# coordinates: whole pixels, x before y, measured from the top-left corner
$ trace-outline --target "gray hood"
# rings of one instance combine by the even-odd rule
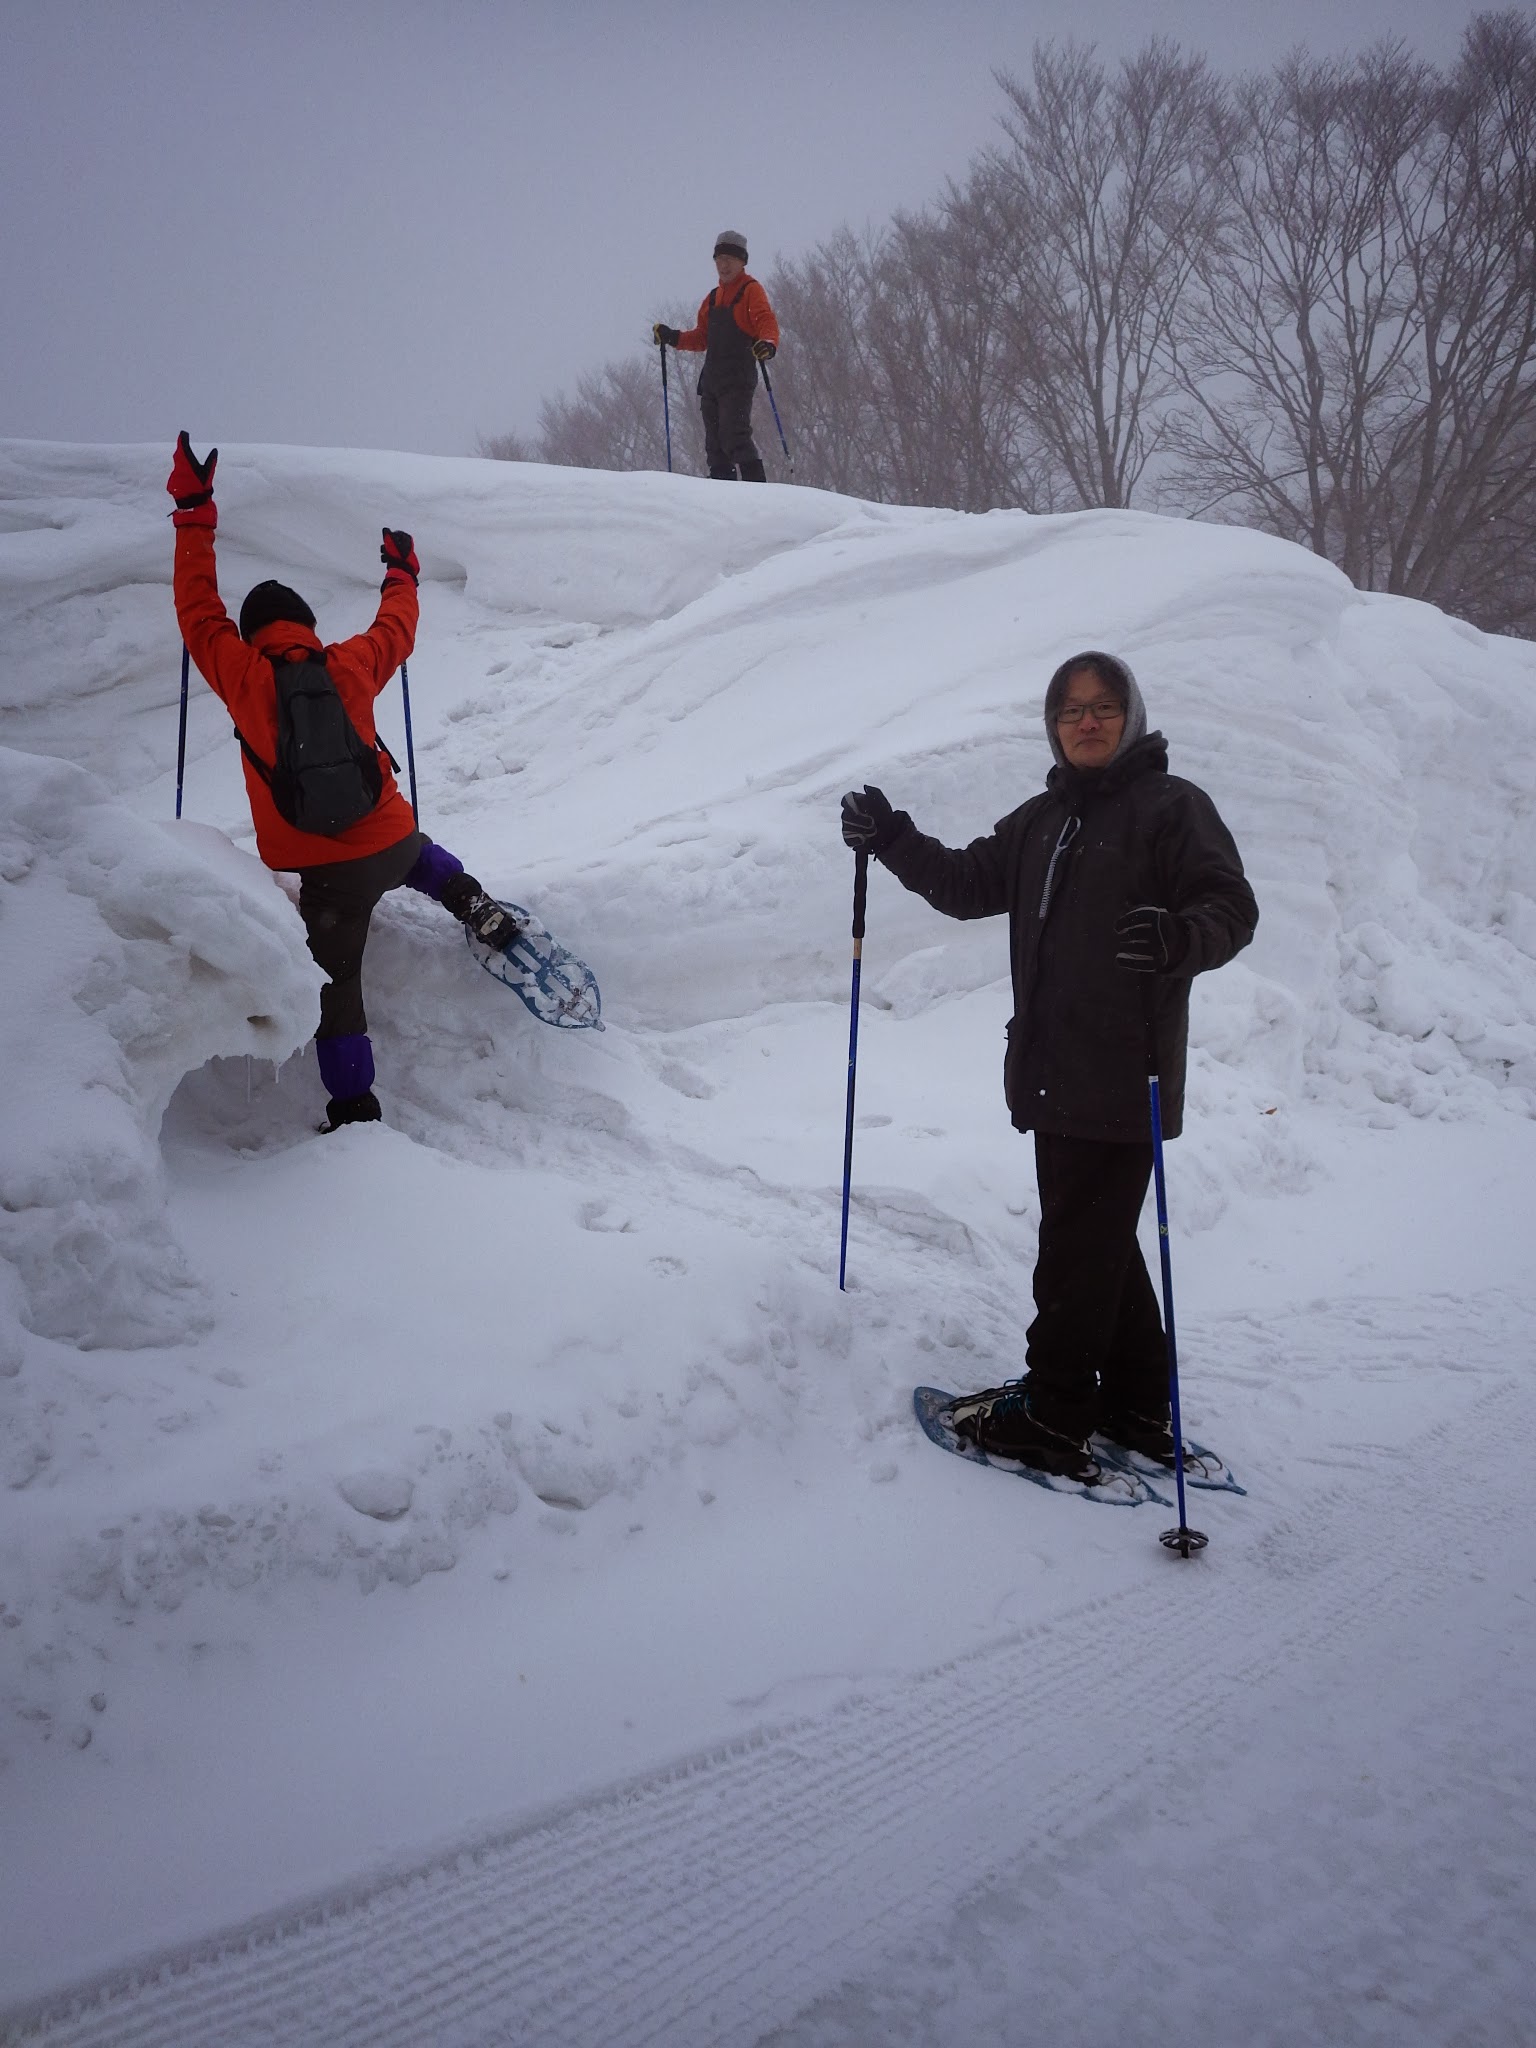
[[[1127,713],[1119,745],[1104,766],[1117,759],[1146,734],[1147,726],[1146,708],[1136,680],[1128,665],[1117,657],[1095,650],[1088,650],[1074,655],[1061,664],[1051,679],[1045,696],[1044,721],[1048,741],[1055,763],[1064,769],[1070,766],[1059,742],[1056,724],[1056,714],[1065,695],[1068,677],[1078,668],[1090,665],[1106,675],[1107,683],[1121,698]]]

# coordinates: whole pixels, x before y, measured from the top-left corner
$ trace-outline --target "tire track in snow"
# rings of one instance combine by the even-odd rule
[[[1262,1504],[1193,1496],[1213,1534],[1213,1555],[1193,1566],[1159,1558],[1132,1586],[823,1715],[760,1731],[368,1886],[354,1887],[113,1974],[14,2019],[3,2040],[75,2048],[480,2048],[515,2042],[519,2048],[742,2048],[877,1960],[900,1925],[914,1925],[1017,1861],[1021,1841],[1048,1837],[1052,1850],[1089,1835],[1127,1798],[1147,1796],[1167,1766],[1168,1729],[1220,1756],[1241,1745],[1246,1703],[1280,1672],[1323,1656],[1368,1621],[1404,1615],[1475,1568],[1480,1542],[1523,1502],[1533,1403],[1514,1378],[1498,1381],[1452,1420],[1261,1524]],[[1125,1517],[1133,1548],[1151,1543],[1168,1512]],[[1469,1453],[1496,1433],[1511,1453],[1485,1473]],[[1172,1652],[1197,1633],[1198,1657]]]

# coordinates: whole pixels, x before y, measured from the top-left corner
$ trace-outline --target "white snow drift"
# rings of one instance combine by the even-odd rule
[[[1177,771],[1209,788],[1241,846],[1262,910],[1255,946],[1195,992],[1188,1128],[1171,1163],[1189,1334],[1187,1413],[1260,1483],[1242,1509],[1253,1537],[1304,1498],[1307,1457],[1428,1427],[1452,1399],[1437,1346],[1404,1337],[1395,1402],[1322,1346],[1305,1410],[1255,1306],[1303,1299],[1280,1251],[1303,1208],[1328,1245],[1304,1284],[1318,1294],[1389,1295],[1414,1282],[1412,1259],[1381,1244],[1406,1171],[1487,1157],[1490,1180],[1529,1190],[1536,1083],[1536,653],[1410,603],[1361,595],[1325,563],[1259,535],[1119,513],[1045,519],[876,508],[818,493],[340,451],[224,450],[219,562],[228,601],[268,574],[304,591],[333,638],[372,616],[380,526],[408,525],[424,562],[422,632],[410,674],[423,826],[592,961],[604,989],[606,1034],[543,1031],[473,961],[440,909],[402,893],[380,906],[366,974],[386,1128],[314,1135],[323,1095],[307,1055],[318,982],[287,890],[255,863],[228,715],[193,675],[184,824],[172,817],[179,671],[160,450],[6,445],[0,454],[0,1407],[7,1433],[0,1547],[6,1799],[32,1875],[8,1965],[18,1996],[451,1831],[611,1775],[720,1733],[776,1689],[828,1667],[724,1602],[685,1715],[670,1671],[698,1648],[662,1588],[677,1550],[756,1559],[853,1487],[891,1530],[957,1476],[971,1490],[953,1542],[980,1604],[910,1619],[841,1523],[846,1606],[864,1609],[831,1688],[948,1655],[995,1611],[1001,1566],[974,1564],[1005,1520],[1050,1562],[1048,1605],[1089,1607],[1122,1568],[1124,1528],[1052,1497],[1006,1498],[918,1445],[907,1405],[916,1378],[983,1384],[1018,1370],[1033,1248],[1033,1174],[1000,1100],[1008,964],[1002,926],[948,924],[876,872],[866,941],[850,1294],[835,1287],[848,987],[849,864],[836,831],[839,792],[869,779],[952,844],[984,831],[1042,782],[1044,680],[1073,647],[1106,645],[1132,662]],[[277,1670],[325,1598],[328,1647],[436,1625],[430,1604],[386,1622],[359,1594],[473,1571],[486,1629],[517,1628],[602,1696],[655,1695],[590,1744],[567,1690],[512,1689],[492,1783],[476,1736],[377,1826],[363,1780],[226,1868],[219,1850],[241,1802],[171,1856],[164,1880],[64,1912],[64,1867],[146,1822],[174,1758],[251,1752],[227,1690],[216,1731],[190,1646]],[[261,1746],[246,1798],[302,1769],[312,1724]],[[1466,1286],[1515,1285],[1514,1225],[1471,1257]],[[1422,1286],[1454,1285],[1459,1248],[1421,1247]],[[419,1728],[444,1712],[424,1683],[407,1686]],[[398,685],[380,727],[405,757]]]

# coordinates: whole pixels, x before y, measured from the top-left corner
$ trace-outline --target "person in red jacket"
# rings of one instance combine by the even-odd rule
[[[713,254],[719,283],[702,302],[695,327],[683,332],[659,322],[652,328],[655,342],[687,352],[704,353],[705,359],[697,386],[705,432],[709,476],[728,480],[767,481],[762,457],[753,437],[751,419],[759,365],[774,359],[780,330],[762,285],[746,271],[748,250],[743,236],[729,229],[717,236]]]
[[[385,568],[379,612],[365,634],[323,646],[311,608],[298,593],[274,579],[259,583],[246,595],[237,627],[226,611],[217,586],[213,486],[218,449],[199,462],[182,431],[166,488],[175,500],[174,598],[182,636],[197,668],[230,712],[242,748],[244,774],[259,855],[269,868],[299,874],[299,908],[313,956],[328,978],[321,994],[316,1046],[320,1074],[329,1097],[325,1130],[381,1118],[362,991],[363,958],[372,911],[384,893],[403,884],[435,898],[489,947],[503,949],[516,938],[517,924],[447,850],[420,833],[374,728],[373,702],[413,648],[418,616],[418,561],[410,533],[385,528],[380,553]],[[278,671],[284,664],[320,662],[360,739],[377,759],[379,795],[364,815],[334,834],[303,830],[284,815],[270,782],[279,752]]]

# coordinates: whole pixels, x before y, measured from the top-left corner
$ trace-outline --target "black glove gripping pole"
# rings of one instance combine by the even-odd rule
[[[662,380],[667,471],[672,472],[672,448],[670,430],[670,410],[666,343],[662,341],[659,345]]]
[[[864,935],[869,853],[859,850],[856,854],[852,930],[853,945],[850,1031],[843,1178],[839,1289],[845,1290],[846,1262],[851,1182],[862,940]]]
[[[190,656],[188,647],[184,641],[181,662],[180,702],[175,809],[175,816],[178,821],[182,815],[183,788],[188,706]]]
[[[1207,1534],[1188,1527],[1170,1252],[1157,1053],[1153,1011],[1153,992],[1149,980],[1145,988],[1149,1094],[1164,1315],[1168,1361],[1171,1420],[1175,1450],[1175,1474],[1179,1527],[1161,1532],[1161,1545],[1187,1559],[1208,1546]]]

